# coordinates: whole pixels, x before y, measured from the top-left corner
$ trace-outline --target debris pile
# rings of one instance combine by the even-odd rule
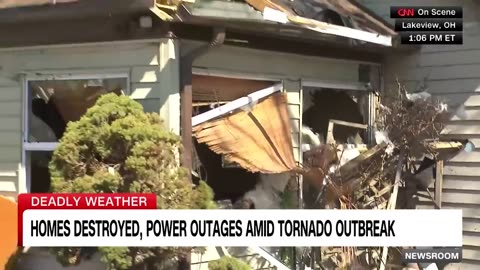
[[[304,153],[304,166],[311,172],[317,172],[314,176],[305,178],[317,188],[318,194],[314,202],[310,201],[310,208],[359,209],[396,209],[398,189],[405,186],[407,181],[411,180],[413,175],[421,169],[416,167],[416,162],[422,159],[429,158],[436,161],[439,151],[439,144],[448,144],[457,150],[462,147],[462,143],[456,142],[440,142],[440,133],[449,117],[445,105],[427,94],[407,94],[404,88],[399,87],[398,96],[386,98],[379,107],[375,133],[375,144],[367,150],[363,149],[343,164],[339,162],[348,149],[347,145],[335,145],[338,152],[338,158],[317,158],[317,162],[312,162],[312,150]],[[387,263],[392,263],[386,248],[359,248],[325,247],[323,248],[312,248],[309,259],[312,269],[319,269],[320,265],[325,268],[332,269],[350,269],[355,266],[359,266],[363,269],[383,269]],[[327,139],[327,145],[317,146],[324,151],[316,150],[317,153],[324,153],[330,146]],[[322,182],[314,178],[319,177],[319,167],[321,172],[326,172]],[[435,162],[428,165],[432,166]]]
[[[398,189],[409,186],[409,182],[414,182],[425,168],[430,168],[435,164],[441,149],[460,150],[465,142],[453,141],[440,142],[440,133],[449,116],[444,105],[425,93],[408,94],[403,87],[399,87],[397,96],[385,97],[381,104],[377,101],[377,122],[371,130],[373,142],[368,145],[363,144],[360,133],[366,134],[370,127],[359,122],[349,122],[344,119],[329,119],[341,114],[330,114],[320,128],[303,126],[299,131],[302,139],[303,164],[297,163],[293,152],[292,135],[286,94],[279,92],[282,87],[274,86],[251,94],[196,116],[192,119],[194,136],[201,143],[205,143],[214,152],[229,162],[237,164],[250,172],[259,174],[259,182],[239,200],[233,204],[224,204],[225,208],[257,209],[262,208],[292,208],[296,199],[286,195],[286,190],[302,195],[304,208],[331,209],[395,209],[403,206],[397,203]],[[388,248],[360,248],[326,247],[324,248],[303,248],[301,259],[314,269],[352,269],[355,265],[364,269],[383,269],[391,260]],[[303,175],[304,185],[293,188],[297,182],[292,174]],[[347,127],[348,134],[342,137],[334,131]],[[309,121],[318,121],[313,110]],[[422,185],[424,189],[429,186],[428,182]],[[325,130],[327,134],[320,134],[319,130]],[[416,163],[423,159],[419,168]],[[417,188],[418,183],[413,183],[412,187]]]

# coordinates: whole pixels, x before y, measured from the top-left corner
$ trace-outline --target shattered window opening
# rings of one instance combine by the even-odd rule
[[[69,122],[79,120],[82,115],[92,106],[101,95],[112,92],[119,94],[123,94],[127,92],[128,86],[128,80],[126,76],[110,77],[106,78],[93,76],[83,79],[34,80],[27,81],[27,99],[26,101],[28,110],[26,114],[25,138],[24,147],[27,188],[29,192],[38,193],[48,192],[50,188],[50,175],[48,167],[54,147],[62,137]]]

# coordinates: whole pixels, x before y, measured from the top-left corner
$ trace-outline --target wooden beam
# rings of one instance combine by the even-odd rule
[[[436,177],[434,186],[435,192],[434,198],[436,203],[436,208],[441,208],[442,204],[442,200],[443,180],[443,166],[444,161],[442,160],[437,160],[436,165]]]
[[[181,165],[187,169],[189,178],[191,181],[191,174],[193,163],[192,153],[193,149],[192,132],[192,117],[193,113],[192,98],[192,58],[186,57],[181,59],[180,66],[181,73],[180,106],[181,135],[182,139],[183,148],[181,157],[182,159]]]
[[[368,127],[368,125],[364,124],[362,124],[350,122],[340,120],[336,120],[332,119],[331,121],[330,119],[330,123],[337,125],[347,126],[360,129],[367,129]]]
[[[404,155],[405,154],[401,153],[400,154],[397,166],[393,191],[389,199],[387,207],[387,210],[393,210],[397,207],[396,206],[397,199],[399,186],[404,163]],[[385,270],[387,262],[388,256],[388,247],[383,247],[382,254],[380,269],[381,270]]]

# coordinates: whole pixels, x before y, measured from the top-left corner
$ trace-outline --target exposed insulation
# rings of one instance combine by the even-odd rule
[[[193,133],[199,143],[206,143],[212,151],[218,154],[224,155],[225,159],[231,162],[235,162],[244,168],[252,172],[273,173],[279,173],[291,171],[297,167],[294,159],[287,101],[287,96],[283,93],[275,93],[259,102],[249,110],[239,110],[229,115],[203,123],[193,128]]]

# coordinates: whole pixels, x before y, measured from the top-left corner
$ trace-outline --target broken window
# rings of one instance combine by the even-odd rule
[[[241,198],[246,192],[252,190],[258,182],[259,174],[250,172],[236,164],[226,160],[224,156],[218,154],[213,151],[205,144],[199,143],[193,137],[194,143],[194,162],[193,160],[194,179],[205,181],[213,188],[216,200],[230,200],[234,202]],[[256,80],[237,79],[215,76],[194,75],[192,80],[193,112],[193,116],[203,113],[229,102],[248,95],[259,90],[270,87],[276,83],[272,81]]]
[[[304,154],[304,162],[307,162],[312,154],[316,150],[309,150],[322,144],[334,142],[340,146],[337,146],[338,163],[343,164],[360,154],[360,149],[366,149],[365,144],[368,144],[369,135],[367,126],[369,122],[369,113],[371,110],[369,100],[371,93],[359,85],[351,85],[347,86],[348,89],[306,86],[303,87],[303,109],[302,122],[304,126],[302,129],[302,147]],[[303,200],[306,208],[317,208],[319,194],[317,189],[313,187],[307,182],[304,181],[303,192]]]
[[[113,92],[119,94],[126,91],[128,85],[126,76],[93,76],[79,79],[73,78],[64,78],[52,80],[42,79],[27,81],[26,116],[24,130],[24,151],[27,185],[28,192],[48,192],[50,187],[50,177],[48,166],[52,156],[52,153],[66,129],[68,122],[73,121],[77,121],[96,101],[98,97],[106,93]]]
[[[352,123],[367,124],[368,114],[368,92],[364,91],[353,91],[324,88],[314,88],[306,87],[304,89],[303,124],[312,129],[312,131],[320,135],[322,140],[325,141],[328,135],[329,120],[338,120]],[[367,143],[367,135],[365,130],[349,126],[335,125],[333,129],[333,136],[336,141],[340,143],[357,143],[355,144]]]

